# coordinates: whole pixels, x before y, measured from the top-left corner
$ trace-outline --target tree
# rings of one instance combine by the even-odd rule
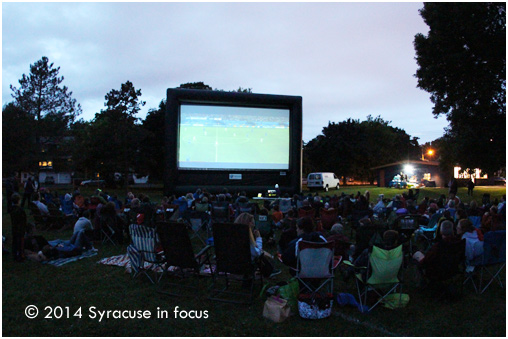
[[[133,116],[138,113],[142,106],[144,106],[146,102],[144,101],[139,101],[139,97],[142,95],[140,89],[136,90],[133,85],[131,81],[126,81],[126,83],[122,84],[120,90],[112,89],[105,97],[106,101],[105,106],[107,107],[107,111],[116,111],[121,112],[129,116]]]
[[[80,169],[86,173],[91,172],[99,174],[111,183],[116,172],[122,173],[126,179],[131,169],[136,170],[136,165],[139,161],[139,144],[145,135],[140,125],[136,123],[140,120],[135,115],[145,103],[139,99],[142,90],[136,90],[131,82],[127,81],[119,90],[112,89],[105,97],[105,103],[106,109],[96,114],[94,119],[88,124],[81,121],[73,125],[73,131],[77,132],[75,136],[76,150],[75,148],[76,169]]]
[[[506,158],[506,106],[506,68],[505,64],[506,48],[506,3],[426,3],[420,13],[425,22],[430,28],[428,35],[416,34],[414,42],[416,52],[418,87],[429,92],[434,105],[433,113],[436,117],[444,113],[450,125],[446,135],[448,147],[452,148],[452,160],[464,168],[480,168],[486,172],[491,173],[505,166]]]
[[[164,165],[165,132],[164,126],[165,124],[165,117],[166,105],[165,100],[162,100],[159,105],[159,109],[150,109],[145,119],[142,124],[142,126],[145,131],[145,137],[140,144],[140,162],[137,167],[150,174],[151,178],[162,179],[163,175]]]
[[[52,151],[57,149],[56,145],[62,142],[63,138],[67,135],[68,127],[81,112],[81,107],[72,96],[72,92],[68,91],[67,87],[61,85],[65,77],[59,75],[60,67],[54,68],[53,63],[49,63],[48,58],[43,56],[41,60],[30,66],[30,73],[27,77],[24,73],[19,81],[20,88],[10,85],[15,103],[20,109],[30,115],[35,119],[35,123],[30,131],[35,139],[36,150],[31,161],[35,164],[40,161],[41,152],[45,152],[45,157],[59,158],[59,154]],[[28,166],[32,168],[35,166]]]
[[[13,172],[32,171],[37,171],[37,164],[35,160],[36,154],[36,146],[34,133],[32,133],[35,123],[34,117],[19,107],[15,103],[11,102],[3,107],[2,114],[2,134],[3,148],[2,152],[3,156],[2,166],[3,176],[7,177],[13,174]]]
[[[416,138],[412,138],[401,129],[390,126],[388,122],[379,117],[373,118],[369,115],[365,121],[351,119],[338,123],[330,122],[328,126],[324,127],[322,134],[308,142],[304,148],[304,159],[309,162],[304,165],[306,169],[314,171],[328,171],[333,172],[343,177],[359,177],[373,182],[376,173],[370,168],[405,159],[418,157],[420,149]]]

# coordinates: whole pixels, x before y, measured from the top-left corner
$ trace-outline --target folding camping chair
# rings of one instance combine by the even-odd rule
[[[167,206],[164,212],[164,221],[167,221],[176,220],[179,215],[179,206],[175,204],[171,204]]]
[[[206,246],[200,250],[196,255],[191,244],[191,239],[187,230],[186,224],[173,221],[171,222],[157,222],[156,228],[164,253],[164,261],[166,266],[159,280],[160,282],[165,274],[170,274],[184,280],[189,277],[189,274],[198,278],[200,271],[204,264],[208,264],[211,268],[210,255],[210,250],[213,246]],[[184,281],[182,284],[168,283],[168,285],[173,286],[192,288],[193,287],[199,291],[199,279],[198,286],[191,286]],[[179,294],[163,291],[161,287],[158,292],[175,296],[180,296]],[[172,267],[177,269],[170,271]]]
[[[253,261],[251,256],[249,230],[249,226],[244,224],[224,223],[216,223],[212,225],[213,232],[214,246],[215,252],[216,268],[212,271],[215,276],[209,298],[211,300],[234,303],[244,303],[251,304],[253,300],[254,283],[258,266],[257,261]],[[248,293],[245,290],[233,291],[230,288],[233,281],[241,281],[244,287],[248,287]],[[218,283],[223,280],[225,283],[225,287],[221,289],[217,287]],[[262,276],[260,275],[261,287],[263,282]],[[221,296],[228,296],[229,298],[224,298]],[[246,300],[242,299],[249,298]]]
[[[367,267],[356,267],[346,260],[346,264],[354,267],[357,272],[356,276],[356,284],[361,307],[367,306],[367,297],[369,291],[374,291],[380,299],[367,310],[370,311],[380,303],[386,300],[388,296],[394,293],[399,289],[400,296],[399,301],[399,306],[402,301],[402,284],[399,278],[399,273],[402,267],[403,257],[402,245],[390,250],[385,250],[373,245],[369,258]]]
[[[411,254],[413,251],[413,247],[415,240],[413,237],[414,232],[419,229],[419,221],[420,215],[403,215],[396,218],[393,225],[393,229],[399,232],[400,235],[402,235],[402,240],[401,240],[404,244],[408,244],[409,248],[410,249],[405,252],[409,255],[406,258],[406,264],[410,262]]]
[[[472,266],[474,266],[474,271],[468,274],[464,283],[471,281],[476,292],[482,295],[488,287],[496,280],[503,289],[503,283],[500,276],[501,271],[505,268],[506,260],[506,230],[501,230],[499,231],[494,231],[488,232],[484,235],[483,252],[477,263],[468,263]],[[475,283],[473,273],[479,269],[479,274],[478,285]],[[490,277],[486,285],[483,288],[484,273],[489,275]]]
[[[242,213],[248,213],[254,215],[256,214],[256,210],[254,204],[253,204],[246,202],[239,202],[235,207],[235,216],[237,217]]]
[[[439,219],[443,216],[439,213],[434,213],[430,219],[427,225],[420,225],[418,229],[414,232],[415,236],[415,240],[420,246],[420,250],[425,253],[432,245],[435,240],[438,223]]]
[[[261,215],[259,214],[254,217],[255,219],[255,225],[256,227],[259,231],[262,238],[267,240],[271,237],[273,236],[273,225],[272,221],[270,217],[266,215]]]
[[[156,249],[157,240],[157,236],[155,228],[151,228],[142,225],[132,224],[129,227],[129,231],[132,243],[128,246],[127,250],[134,278],[143,273],[153,284],[159,281],[157,270],[162,270],[162,266],[165,261],[161,254],[158,253]],[[148,271],[153,271],[155,276],[155,282],[150,275]],[[145,262],[150,264],[146,267]]]
[[[109,242],[114,246],[118,245],[117,244],[114,239],[115,234],[116,232],[114,228],[110,225],[111,219],[102,217],[99,217],[100,236],[103,244]]]
[[[191,239],[197,237],[204,245],[207,242],[200,236],[200,231],[205,230],[207,239],[211,236],[210,228],[211,218],[209,214],[205,212],[187,210],[182,217],[186,222],[189,228],[193,233]]]
[[[311,293],[315,293],[323,288],[328,293],[333,294],[333,287],[334,271],[341,261],[342,257],[334,257],[334,242],[311,242],[302,240],[297,243],[297,264],[295,276],[302,285],[301,291],[305,290]],[[326,290],[327,285],[328,289]]]
[[[313,220],[315,217],[315,209],[313,208],[303,208],[303,207],[298,209],[298,218],[309,217],[311,217]]]
[[[322,208],[320,210],[320,219],[322,227],[322,228],[326,230],[330,230],[332,227],[337,221],[338,214],[338,210],[336,209],[327,209],[329,210]]]
[[[217,202],[212,204],[212,208],[211,212],[212,222],[214,223],[218,222],[219,223],[229,222],[230,218],[229,215],[229,203],[225,202]]]
[[[279,199],[279,206],[280,212],[282,212],[284,216],[285,215],[292,209],[291,199],[285,198],[281,198],[283,199]]]

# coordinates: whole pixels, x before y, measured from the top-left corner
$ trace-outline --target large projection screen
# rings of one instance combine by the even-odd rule
[[[290,109],[210,105],[182,104],[180,110],[178,145],[178,169],[213,170],[243,169],[250,170],[289,170],[290,139],[289,125]]]
[[[292,193],[301,191],[302,151],[302,96],[245,93],[190,89],[168,88],[167,94],[165,125],[164,157],[162,165],[164,169],[164,193],[168,195],[195,192],[197,188],[205,189],[213,193],[221,192],[226,188],[231,192],[245,191],[257,195],[278,185],[282,193]]]

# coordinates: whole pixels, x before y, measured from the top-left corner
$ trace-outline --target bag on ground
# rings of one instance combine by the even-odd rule
[[[277,323],[283,322],[285,320],[290,316],[290,308],[287,301],[283,299],[276,296],[270,296],[266,301],[264,305],[263,315],[264,317]]]

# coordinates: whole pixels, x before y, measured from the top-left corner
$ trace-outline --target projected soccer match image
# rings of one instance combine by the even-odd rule
[[[261,170],[265,169],[280,170],[287,170],[289,166],[290,141],[289,118],[289,109],[282,109],[230,106],[200,105],[184,104],[180,106],[180,117],[178,146],[178,169],[244,169]]]

